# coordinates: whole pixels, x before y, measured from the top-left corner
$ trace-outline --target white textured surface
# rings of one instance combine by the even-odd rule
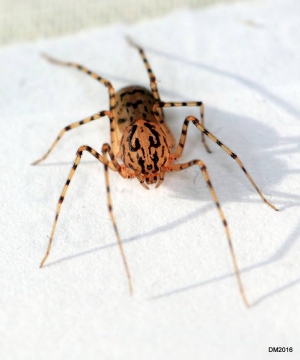
[[[82,29],[89,29],[119,22],[135,23],[160,16],[161,17],[172,11],[185,7],[195,9],[219,3],[238,1],[236,0],[141,0],[100,0],[24,0],[20,1],[0,0],[0,44],[59,36],[67,34],[71,34]],[[237,0],[240,2],[250,0]]]
[[[0,345],[1,359],[271,359],[276,355],[268,353],[268,346],[294,346],[292,354],[277,354],[276,359],[299,358],[300,238],[300,199],[299,172],[300,116],[299,63],[300,58],[299,5],[297,0],[280,1],[276,0],[230,6],[220,6],[200,12],[180,12],[166,18],[132,27],[115,26],[62,39],[2,49],[0,53],[1,164]],[[136,50],[127,46],[124,37],[128,33],[144,47],[158,80],[162,98],[166,100],[204,100],[207,128],[237,153],[264,193],[281,211],[277,213],[264,204],[234,161],[213,143],[211,156],[204,151],[197,130],[190,128],[184,159],[200,158],[205,161],[229,224],[247,295],[253,305],[250,310],[245,308],[240,297],[223,228],[204,181],[197,168],[167,176],[164,185],[157,190],[145,191],[136,180],[127,181],[111,173],[111,185],[115,214],[132,274],[135,294],[130,298],[122,263],[107,211],[103,167],[85,154],[64,202],[48,266],[41,270],[37,267],[44,253],[55,212],[56,203],[77,149],[81,144],[88,144],[100,150],[102,143],[109,140],[108,120],[99,121],[68,133],[43,165],[31,168],[30,163],[43,154],[63,126],[106,108],[108,103],[106,89],[92,79],[71,69],[53,66],[39,57],[42,50],[58,58],[77,61],[106,77],[118,88],[133,83],[148,85],[147,74]],[[166,110],[170,125],[178,135],[184,116],[197,113],[196,109]]]

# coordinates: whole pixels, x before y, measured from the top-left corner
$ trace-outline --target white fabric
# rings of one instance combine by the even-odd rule
[[[63,0],[24,0],[20,1],[0,0],[0,44],[6,44],[18,41],[22,41],[59,36],[66,34],[71,34],[78,31],[120,22],[133,23],[137,23],[154,17],[163,16],[169,12],[184,7],[189,7],[193,9],[224,2],[232,2],[236,0],[140,0],[100,0]],[[250,0],[238,0],[241,2]]]
[[[130,27],[118,25],[55,40],[9,47],[0,51],[1,172],[0,297],[0,359],[156,359],[253,359],[284,358],[295,359],[299,357],[300,239],[299,216],[300,111],[299,104],[299,2],[295,0],[276,0],[215,7],[197,12],[181,11],[164,18]],[[63,204],[50,256],[45,269],[39,269],[39,264],[45,253],[58,199],[79,146],[85,143],[100,151],[103,143],[109,141],[109,127],[107,118],[68,132],[48,159],[38,167],[29,166],[46,151],[63,127],[109,106],[106,87],[78,71],[53,65],[43,60],[39,54],[44,51],[60,59],[77,61],[109,79],[117,89],[130,84],[149,85],[147,73],[137,51],[127,45],[124,37],[128,34],[144,48],[157,78],[162,100],[202,100],[206,106],[206,127],[237,154],[266,197],[281,210],[276,212],[264,204],[238,165],[216,145],[208,141],[213,153],[208,155],[202,146],[200,133],[191,125],[182,162],[199,157],[205,162],[229,225],[246,293],[253,307],[246,310],[239,293],[224,229],[207,187],[198,168],[167,175],[160,189],[147,191],[135,180],[125,180],[113,172],[110,176],[114,211],[133,279],[134,297],[129,296],[125,273],[107,209],[103,166],[86,153],[83,157]],[[199,113],[195,108],[165,110],[168,123],[178,138],[185,115]],[[268,352],[268,346],[294,347],[294,353],[274,355]]]

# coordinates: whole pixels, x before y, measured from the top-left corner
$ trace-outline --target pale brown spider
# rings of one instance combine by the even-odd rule
[[[246,306],[249,306],[242,284],[235,254],[233,247],[227,222],[208,174],[205,164],[200,160],[193,160],[179,164],[173,162],[181,157],[185,144],[188,126],[191,122],[202,132],[202,141],[207,151],[210,152],[205,140],[205,135],[217,144],[235,160],[265,203],[275,210],[279,210],[265,198],[235,153],[234,153],[204,127],[204,106],[202,102],[161,102],[155,77],[148,61],[142,48],[129,40],[130,44],[138,50],[143,60],[150,78],[151,93],[148,89],[138,86],[128,86],[116,92],[110,82],[79,64],[59,61],[45,55],[46,59],[53,63],[73,67],[91,76],[102,83],[108,88],[110,100],[110,110],[101,111],[80,121],[71,124],[62,129],[58,136],[44,156],[32,164],[35,165],[44,160],[54,148],[65,132],[100,118],[107,116],[110,120],[111,147],[108,143],[103,144],[101,154],[89,146],[83,145],[78,148],[75,160],[59,199],[54,222],[46,253],[40,265],[42,267],[49,255],[60,210],[68,188],[84,151],[91,153],[98,160],[104,164],[108,208],[115,232],[128,280],[130,293],[132,293],[132,284],[131,277],[113,212],[111,199],[108,168],[119,173],[124,178],[137,178],[141,184],[147,189],[149,184],[156,184],[156,188],[163,182],[165,173],[180,171],[195,165],[199,166],[215,203],[224,226],[234,266],[240,292]],[[163,107],[173,107],[196,106],[200,108],[200,122],[195,116],[188,116],[184,121],[180,138],[178,145],[175,148],[175,140],[164,120]],[[122,164],[118,162],[116,158],[121,158]]]

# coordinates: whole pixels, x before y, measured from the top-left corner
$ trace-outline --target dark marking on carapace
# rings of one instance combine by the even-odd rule
[[[138,127],[137,125],[133,125],[131,129],[130,133],[127,139],[127,143],[128,141],[130,151],[132,151],[134,152],[139,150],[141,146],[140,143],[139,139],[136,137],[134,142],[134,146],[132,143],[132,139]]]
[[[151,158],[154,164],[154,172],[158,172],[159,170],[158,165],[157,167],[158,160],[159,162],[159,158],[156,150],[153,155],[152,157],[151,155]]]
[[[151,147],[158,148],[161,144],[158,132],[155,130],[153,125],[149,123],[145,123],[144,126],[148,128],[154,136],[155,137],[155,141],[154,138],[151,136],[149,136],[149,140],[150,144]]]
[[[137,152],[137,156],[138,164],[141,166],[142,170],[142,174],[145,174],[145,161],[142,157],[141,158],[138,154]]]

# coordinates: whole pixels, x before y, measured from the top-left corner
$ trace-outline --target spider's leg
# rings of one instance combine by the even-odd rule
[[[136,48],[139,52],[145,65],[149,77],[151,90],[152,90],[153,97],[160,103],[160,97],[157,85],[156,78],[152,70],[149,62],[145,54],[144,50],[140,46],[135,43],[128,37],[127,38],[127,39],[130,45]],[[170,146],[173,147],[175,144],[175,139],[167,124],[165,123],[164,118],[163,109],[159,107],[158,112],[159,110],[160,120],[160,124],[162,128],[166,135],[169,139]]]
[[[110,111],[101,111],[91,116],[71,124],[67,126],[62,129],[57,137],[52,144],[48,151],[39,159],[32,163],[32,165],[36,165],[47,158],[50,153],[57,144],[58,142],[66,132],[70,130],[98,119],[104,117],[104,116],[108,116],[110,120],[110,124],[111,142],[114,150],[117,152],[118,147],[115,129],[116,125],[115,124],[115,119],[113,113]]]
[[[230,150],[230,149],[211,133],[205,128],[201,125],[199,121],[193,116],[189,116],[185,119],[188,121],[191,121],[200,131],[206,135],[213,141],[218,145],[229,155],[236,161],[239,166],[243,171],[252,185],[265,203],[275,210],[278,211],[280,210],[277,208],[271,203],[267,200],[258,187],[250,175],[237,155]]]
[[[155,104],[153,110],[155,115],[159,122],[160,123],[160,116],[159,112],[156,111],[164,107],[180,107],[191,106],[195,106],[200,108],[200,117],[202,126],[205,127],[204,109],[204,105],[203,102],[199,101],[191,101],[187,102],[159,102]],[[205,148],[208,153],[212,153],[210,149],[206,143],[206,139],[204,134],[202,132],[202,142]]]
[[[158,101],[160,101],[160,97],[157,86],[156,81],[156,79],[152,70],[149,62],[145,54],[144,50],[140,46],[135,43],[128,37],[127,36],[127,40],[130,45],[136,48],[139,52],[147,70],[151,86],[152,91],[154,98]]]
[[[175,150],[175,152],[170,154],[170,162],[172,162],[179,159],[181,156],[184,149],[185,144],[186,140],[188,125],[189,125],[189,121],[187,121],[186,118],[183,124],[179,142]]]
[[[225,145],[202,125],[196,117],[192,116],[188,116],[185,120],[181,137],[181,140],[175,152],[176,155],[177,153],[181,154],[183,149],[179,149],[179,146],[183,148],[187,129],[188,123],[191,122],[205,135],[218,145],[229,155],[236,161],[239,166],[243,171],[252,185],[265,203],[278,212],[278,209],[266,199],[246,169],[241,161],[235,153],[234,153]],[[161,102],[154,105],[154,113],[157,119],[160,120],[159,114],[156,108],[162,107],[181,106],[185,106],[185,103],[167,102]]]
[[[102,77],[81,65],[76,63],[72,62],[61,61],[51,57],[43,52],[42,56],[50,62],[56,64],[75,68],[87,74],[103,84],[108,88],[110,101],[110,110],[113,110],[115,106],[115,92],[114,88],[110,82],[106,79]]]
[[[109,145],[105,143],[102,148],[103,155],[99,154],[97,151],[90,147],[85,145],[82,146],[78,149],[75,160],[61,194],[57,206],[56,213],[46,253],[39,267],[42,267],[46,261],[50,253],[51,248],[56,227],[62,204],[66,195],[68,188],[81,159],[83,151],[86,151],[92,154],[99,161],[104,164],[105,172],[105,176],[107,195],[107,200],[109,213],[112,221],[117,239],[123,262],[128,280],[129,290],[132,295],[132,284],[131,277],[122,244],[119,234],[117,226],[113,213],[112,203],[110,193],[110,185],[109,180],[108,167],[115,170],[119,172],[122,177],[131,177],[130,174],[126,174],[126,171],[118,163]],[[107,152],[111,158],[111,162],[107,158]]]
[[[231,238],[227,221],[224,214],[219,202],[215,191],[210,180],[210,178],[205,165],[201,160],[194,160],[181,164],[169,164],[163,167],[163,171],[180,171],[188,168],[195,165],[199,166],[201,170],[205,180],[208,186],[213,199],[216,205],[221,219],[224,226],[229,246],[234,266],[237,280],[240,292],[244,302],[247,307],[249,306],[244,290],[240,275],[239,267],[238,266],[236,257]]]

